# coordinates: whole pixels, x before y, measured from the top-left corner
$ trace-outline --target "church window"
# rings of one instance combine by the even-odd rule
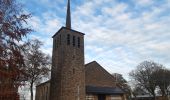
[[[61,34],[59,37],[59,43],[61,46]]]
[[[86,100],[95,100],[94,96],[92,95],[86,95]]]
[[[56,50],[57,46],[57,39],[54,39],[54,47]]]
[[[70,34],[67,34],[67,45],[70,45]]]
[[[78,37],[78,47],[80,47],[80,37]]]
[[[73,36],[73,46],[75,46],[75,36]]]
[[[57,37],[56,39],[55,37],[54,46],[56,50],[59,46],[59,37]]]
[[[75,74],[75,69],[73,67],[73,74]]]

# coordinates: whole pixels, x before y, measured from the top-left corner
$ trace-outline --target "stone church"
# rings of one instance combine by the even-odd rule
[[[70,0],[68,0],[67,11],[66,23],[66,27],[64,27],[60,28],[58,32],[53,36],[53,46],[52,59],[51,80],[48,81],[36,86],[36,95],[35,100],[126,100],[125,95],[125,94],[115,83],[115,78],[109,73],[101,66],[95,61],[91,62],[87,64],[84,64],[84,33],[76,31],[71,28],[71,19],[70,4]]]

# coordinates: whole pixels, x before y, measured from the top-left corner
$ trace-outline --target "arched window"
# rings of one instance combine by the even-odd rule
[[[75,36],[73,36],[73,46],[75,46]]]
[[[70,45],[70,34],[67,34],[67,45]]]
[[[75,74],[75,69],[73,67],[73,74]]]
[[[78,46],[80,49],[80,37],[78,37]]]
[[[60,46],[61,44],[61,40],[62,42],[61,38],[62,38],[60,34],[59,41]]]
[[[54,45],[53,43],[55,50],[57,47],[57,39],[54,39]]]

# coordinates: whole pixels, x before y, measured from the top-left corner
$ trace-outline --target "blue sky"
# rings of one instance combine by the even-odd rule
[[[132,70],[141,62],[147,60],[151,60],[164,65],[165,67],[170,68],[170,5],[170,0],[71,0],[72,26],[73,29],[85,33],[85,62],[87,63],[95,60],[101,64],[105,69],[111,73],[118,73],[122,74],[128,80],[128,73]],[[29,12],[32,14],[32,18],[30,19],[29,24],[35,31],[28,35],[29,38],[37,38],[44,42],[44,46],[42,49],[44,52],[51,55],[52,49],[52,35],[56,33],[61,26],[65,26],[65,22],[66,8],[67,0],[20,0],[23,4],[25,12]]]

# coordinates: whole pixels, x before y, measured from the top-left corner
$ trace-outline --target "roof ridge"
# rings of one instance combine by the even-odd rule
[[[35,86],[38,87],[51,81],[51,79],[48,80],[37,85]]]
[[[85,67],[86,67],[91,64],[95,63],[98,64],[98,65],[103,71],[109,75],[109,77],[113,79],[114,81],[115,79],[115,77],[104,68],[96,61],[91,61],[93,62],[90,62],[86,64],[85,63]]]
[[[63,27],[63,26],[51,37],[53,38],[63,29],[69,30],[74,32],[79,33],[83,35],[85,35],[85,33],[80,32],[76,30],[67,28],[68,27]]]
[[[84,65],[86,66],[93,63],[97,63],[97,61],[92,61],[86,64]]]

